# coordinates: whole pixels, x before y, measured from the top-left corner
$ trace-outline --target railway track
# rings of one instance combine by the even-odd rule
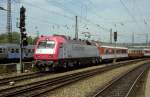
[[[41,77],[39,76],[49,75],[47,73],[35,72],[37,73],[33,73],[21,75],[8,77],[1,79],[0,80],[0,86],[6,85],[10,83],[8,82],[15,81],[13,82],[18,82],[23,80],[27,80],[32,78]],[[26,62],[23,64],[31,64],[31,62]],[[132,61],[128,61],[130,62],[134,62],[135,60],[130,60]],[[141,60],[136,60],[138,61],[139,61]],[[13,64],[15,64],[14,62]],[[117,62],[117,64],[118,64],[118,63]]]
[[[137,67],[134,69],[116,78],[102,88],[98,89],[92,96],[89,97],[129,97],[129,95],[134,91],[132,91],[136,85],[136,84],[140,79],[146,72],[150,67],[149,63],[147,63],[141,66]]]
[[[22,75],[14,76],[6,78],[0,79],[0,86],[6,85],[10,83],[9,82],[13,81],[14,82],[22,81],[23,80],[27,80],[32,78],[36,78],[41,76],[48,75],[46,73],[36,72],[34,73],[33,73]]]
[[[105,67],[101,68],[99,68],[91,70],[80,72],[72,74],[66,75],[59,77],[54,78],[46,80],[44,80],[28,84],[24,85],[16,86],[17,87],[12,87],[5,89],[0,90],[0,97],[20,96],[27,97],[33,97],[52,90],[65,85],[76,81],[79,80],[84,79],[82,78],[92,77],[93,75],[107,71],[121,66],[125,64],[130,64],[128,63],[133,62],[135,61],[131,61],[129,62],[128,62],[120,64],[118,62],[118,65],[114,64],[115,65],[109,65]]]

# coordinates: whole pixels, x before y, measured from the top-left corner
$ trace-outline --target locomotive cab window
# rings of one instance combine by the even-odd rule
[[[39,48],[54,48],[55,44],[55,42],[53,41],[42,41],[40,42],[39,43],[38,49]]]
[[[63,46],[63,43],[60,43],[60,48],[64,47]]]

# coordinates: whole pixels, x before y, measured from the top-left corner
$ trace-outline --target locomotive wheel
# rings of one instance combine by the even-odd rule
[[[68,62],[64,62],[64,67],[63,65],[64,69],[66,69],[68,68]]]
[[[102,61],[102,58],[99,58],[99,63],[103,62]]]
[[[41,72],[45,72],[46,71],[45,68],[46,67],[40,66],[41,67],[37,66],[38,70]]]

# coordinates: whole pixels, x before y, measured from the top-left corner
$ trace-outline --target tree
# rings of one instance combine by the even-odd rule
[[[13,32],[11,33],[12,37],[11,43],[20,44],[20,33],[18,32]],[[8,34],[6,33],[2,33],[4,34],[0,34],[0,43],[9,43],[8,38]],[[34,38],[30,37],[32,36],[28,36],[28,40],[27,38],[29,44],[34,44],[37,38],[38,37]]]
[[[8,41],[7,34],[1,34],[0,37],[0,43],[8,43]]]

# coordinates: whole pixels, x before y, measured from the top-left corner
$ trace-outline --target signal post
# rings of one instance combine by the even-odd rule
[[[116,53],[117,55],[116,48],[117,36],[117,32],[118,31],[114,32],[114,36],[115,46],[115,50],[114,54],[115,52],[115,57],[113,61],[113,63],[115,63],[117,59],[117,57]]]
[[[26,31],[25,24],[25,15],[26,9],[22,6],[20,9],[20,27],[19,25],[20,31],[20,69],[23,74],[24,70],[24,65],[22,64],[23,52],[23,47],[28,45],[27,38],[27,34],[24,32]]]

